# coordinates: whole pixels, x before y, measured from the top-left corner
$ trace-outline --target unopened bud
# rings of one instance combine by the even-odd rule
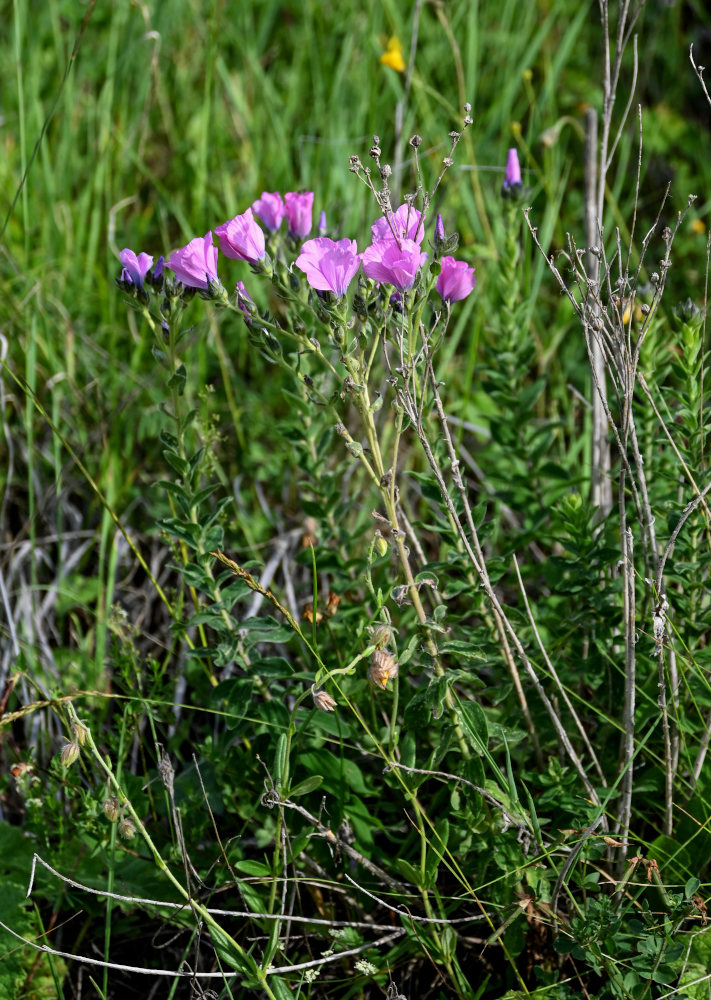
[[[125,840],[132,840],[136,835],[136,826],[130,818],[122,818],[118,824],[118,832],[120,837]]]
[[[382,557],[386,555],[388,551],[388,544],[386,540],[379,531],[376,533],[375,544],[375,548],[378,555]]]
[[[62,764],[66,769],[73,765],[80,755],[80,750],[79,746],[76,742],[72,741],[66,743],[61,752],[61,760]]]
[[[319,710],[333,712],[337,704],[334,698],[325,691],[321,689],[315,691],[312,687],[312,693],[315,705]]]
[[[85,745],[86,740],[89,730],[85,725],[75,720],[71,725],[72,732],[76,742],[81,746]]]
[[[392,636],[392,630],[390,626],[386,624],[379,624],[374,630],[372,634],[372,642],[376,649],[377,650],[384,650],[390,641]]]
[[[103,806],[104,814],[111,823],[116,822],[119,812],[120,804],[118,798],[115,796],[109,796],[104,801]]]

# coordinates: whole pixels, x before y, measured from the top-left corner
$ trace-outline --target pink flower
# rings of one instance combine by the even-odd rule
[[[196,238],[192,240],[184,247],[174,252],[164,265],[173,271],[180,282],[189,287],[207,290],[210,284],[219,282],[216,270],[218,251],[217,247],[213,246],[212,237],[212,232],[208,232],[203,238]]]
[[[393,239],[379,239],[362,253],[363,270],[366,276],[380,283],[390,284],[402,292],[413,286],[418,269],[422,266],[427,258],[427,254],[421,251],[420,246],[412,240],[403,237],[400,247]]]
[[[373,243],[380,240],[391,240],[396,237],[401,240],[405,238],[420,244],[424,237],[424,228],[421,224],[421,213],[413,207],[407,204],[403,204],[394,212],[380,218],[371,227]]]
[[[268,229],[275,232],[279,229],[286,212],[285,206],[281,194],[278,192],[269,193],[263,192],[260,199],[256,200],[251,208]]]
[[[138,288],[142,288],[144,283],[145,277],[153,263],[153,258],[150,254],[142,253],[136,255],[135,252],[129,249],[123,249],[120,253],[120,260],[123,268],[120,280],[134,285]]]
[[[314,196],[314,192],[287,192],[285,196],[285,209],[288,222],[288,229],[289,235],[302,239],[310,233],[312,226],[312,216]]]
[[[470,294],[476,283],[474,268],[468,265],[463,261],[458,261],[450,256],[446,256],[441,259],[442,269],[436,284],[436,290],[446,302],[459,301]]]
[[[220,241],[220,248],[224,255],[234,259],[247,261],[253,264],[265,256],[265,246],[264,233],[254,219],[252,209],[248,208],[243,214],[239,215],[217,227],[215,231]]]
[[[502,191],[505,192],[511,188],[521,187],[522,183],[521,169],[519,162],[517,150],[511,147],[508,152],[507,162],[505,172],[505,178],[502,185]]]
[[[320,291],[331,291],[338,297],[343,296],[360,265],[360,256],[357,251],[357,245],[354,240],[344,239],[336,242],[326,237],[320,237],[305,242],[294,265],[305,272],[309,286]]]

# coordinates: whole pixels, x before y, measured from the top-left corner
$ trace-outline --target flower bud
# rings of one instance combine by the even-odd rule
[[[376,534],[375,543],[375,547],[377,554],[381,557],[386,555],[388,551],[388,544],[387,540],[383,537],[379,530]]]
[[[340,595],[333,591],[329,591],[325,610],[328,617],[333,617],[337,612],[341,599]]]
[[[109,796],[104,800],[103,805],[104,813],[109,821],[113,823],[117,821],[120,806],[119,799],[115,796]]]
[[[79,746],[84,746],[89,730],[82,722],[74,721],[71,725],[72,733]]]
[[[378,650],[384,650],[392,638],[392,628],[386,624],[379,624],[373,631],[371,640],[377,651]]]
[[[312,693],[315,705],[320,710],[333,712],[337,704],[334,698],[324,690],[320,689],[315,691],[312,687]]]
[[[132,840],[136,835],[136,826],[130,818],[122,818],[118,824],[118,832],[120,837],[125,840]]]
[[[61,763],[65,768],[69,768],[78,758],[80,754],[80,750],[79,745],[75,742],[72,741],[65,744],[61,752]]]

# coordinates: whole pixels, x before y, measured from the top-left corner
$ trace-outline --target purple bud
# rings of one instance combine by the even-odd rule
[[[236,285],[237,304],[244,314],[246,324],[249,325],[253,315],[256,311],[256,307],[243,282],[237,280]]]
[[[325,236],[327,231],[327,219],[325,210],[322,210],[320,214],[318,226],[318,233],[320,237]]]
[[[436,290],[446,302],[459,301],[470,294],[476,283],[474,268],[468,265],[463,261],[458,261],[449,255],[441,259],[441,271],[436,284]]]
[[[267,193],[269,192],[263,192],[260,199],[256,200],[251,207],[253,211],[268,229],[275,232],[279,229],[286,212],[285,206],[280,192]]]
[[[160,255],[156,264],[153,270],[153,279],[156,281],[160,280],[163,276],[163,272],[165,261],[164,256]]]
[[[435,234],[436,239],[443,242],[445,238],[445,234],[442,216],[441,214],[438,214],[436,219]]]
[[[512,188],[520,187],[522,183],[521,171],[517,151],[514,147],[508,150],[507,162],[505,172],[505,178],[502,185],[502,191],[505,192]]]
[[[312,217],[314,192],[287,192],[285,196],[285,209],[288,222],[288,229],[289,235],[302,239],[309,235],[312,227]]]

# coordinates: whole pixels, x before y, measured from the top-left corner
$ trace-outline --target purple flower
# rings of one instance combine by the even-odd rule
[[[253,264],[265,256],[265,246],[264,233],[254,219],[252,209],[248,208],[243,214],[239,215],[217,227],[214,232],[219,238],[221,251],[228,257],[239,260],[244,260]]]
[[[251,208],[268,229],[275,232],[279,229],[286,212],[285,206],[281,194],[278,192],[269,193],[263,192],[260,199],[256,200]]]
[[[285,196],[285,209],[288,222],[288,229],[289,235],[302,239],[310,233],[312,226],[312,216],[314,192],[287,192]]]
[[[476,283],[474,268],[468,265],[463,261],[458,261],[450,256],[446,256],[441,259],[442,269],[436,284],[436,290],[446,302],[459,301],[470,294]]]
[[[153,263],[153,256],[142,252],[137,256],[131,249],[123,249],[120,253],[120,260],[123,268],[120,280],[134,285],[139,289],[143,287],[145,277]]]
[[[393,239],[379,239],[362,253],[363,270],[366,276],[380,283],[390,284],[402,292],[413,286],[418,269],[424,264],[427,256],[415,241],[403,237],[400,247]]]
[[[317,290],[333,292],[337,297],[343,296],[360,265],[360,256],[357,251],[357,242],[346,238],[336,242],[326,237],[320,237],[305,242],[294,265],[305,272],[309,286]]]
[[[508,151],[507,162],[505,172],[505,178],[502,185],[502,191],[505,192],[512,188],[520,187],[522,183],[521,171],[518,156],[517,150],[513,148]]]
[[[380,218],[371,227],[373,243],[381,240],[406,239],[421,244],[424,237],[424,228],[421,224],[421,213],[413,207],[405,203],[394,212]]]
[[[184,247],[174,252],[164,265],[174,272],[178,280],[188,287],[207,290],[211,283],[219,283],[216,268],[217,264],[218,248],[213,246],[212,232],[208,232],[203,238],[194,238]]]

